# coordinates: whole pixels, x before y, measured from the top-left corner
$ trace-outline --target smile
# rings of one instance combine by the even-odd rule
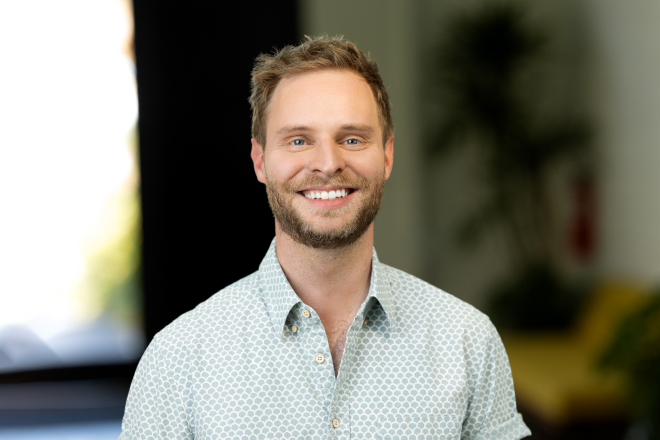
[[[306,198],[310,199],[333,200],[343,198],[351,194],[354,190],[342,188],[344,189],[331,190],[329,191],[307,190],[301,192]]]

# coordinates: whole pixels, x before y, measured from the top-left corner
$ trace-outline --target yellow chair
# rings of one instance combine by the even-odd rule
[[[566,426],[576,422],[594,421],[626,417],[627,411],[620,402],[625,385],[623,377],[617,373],[600,371],[597,367],[598,358],[612,338],[621,321],[641,304],[646,296],[646,289],[626,283],[605,283],[597,289],[578,318],[576,327],[567,333],[503,333],[502,338],[510,360],[515,390],[519,406],[532,414],[546,425],[557,426]]]

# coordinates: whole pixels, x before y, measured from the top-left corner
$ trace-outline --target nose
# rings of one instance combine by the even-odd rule
[[[318,142],[317,144],[312,150],[312,157],[309,163],[309,170],[316,174],[321,174],[329,178],[342,171],[346,166],[341,147],[337,143],[329,139]]]

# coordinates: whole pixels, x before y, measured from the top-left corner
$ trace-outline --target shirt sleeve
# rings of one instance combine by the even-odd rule
[[[489,320],[488,325],[490,334],[484,347],[476,351],[472,364],[472,399],[468,408],[468,413],[463,425],[462,440],[517,440],[532,434],[523,421],[521,416],[517,411],[511,371],[507,355],[499,335]]]
[[[170,347],[163,343],[161,333],[152,340],[139,363],[130,388],[122,424],[122,430],[119,440],[192,440],[195,436],[190,421],[190,409],[191,388],[188,382],[188,360],[185,351],[176,347]]]

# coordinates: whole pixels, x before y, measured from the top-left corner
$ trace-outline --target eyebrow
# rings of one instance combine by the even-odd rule
[[[276,134],[278,136],[286,135],[295,132],[309,132],[314,130],[308,126],[301,125],[299,126],[286,126],[277,131]],[[374,129],[368,125],[357,125],[349,124],[341,126],[341,131],[360,132],[366,134],[370,134],[374,133]]]
[[[306,126],[285,126],[276,132],[276,135],[279,136],[289,134],[293,132],[308,132],[313,130],[310,127]]]
[[[365,125],[345,125],[340,128],[344,131],[357,132],[361,132],[365,134],[371,134],[375,131],[374,130],[371,126]]]

